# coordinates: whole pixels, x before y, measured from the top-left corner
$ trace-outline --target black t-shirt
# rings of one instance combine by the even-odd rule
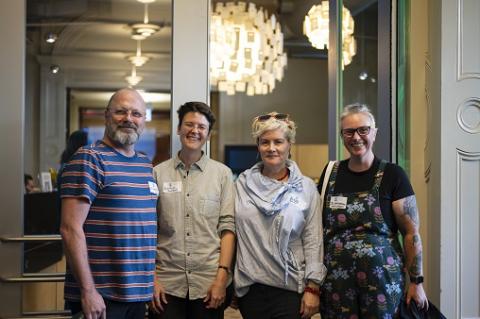
[[[414,191],[404,170],[398,165],[391,163],[387,163],[379,190],[380,206],[383,217],[390,229],[395,233],[399,230],[393,214],[392,202],[409,196],[414,195]],[[374,178],[380,163],[380,159],[375,157],[373,164],[368,170],[361,172],[353,172],[348,167],[348,163],[349,159],[340,162],[337,174],[334,193],[348,193],[368,191],[372,189],[374,182]],[[326,167],[323,170],[318,186],[319,193],[321,193]],[[328,185],[325,192],[328,193]]]

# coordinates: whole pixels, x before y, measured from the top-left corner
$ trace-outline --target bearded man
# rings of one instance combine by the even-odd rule
[[[153,178],[151,161],[145,156],[135,151],[134,146],[145,127],[145,102],[137,91],[128,88],[117,91],[111,98],[105,111],[105,133],[103,139],[79,149],[65,166],[61,178],[62,218],[60,230],[67,259],[67,270],[65,282],[65,298],[72,314],[83,312],[85,318],[144,318],[146,302],[152,300],[155,262],[157,228],[156,205],[158,190]]]

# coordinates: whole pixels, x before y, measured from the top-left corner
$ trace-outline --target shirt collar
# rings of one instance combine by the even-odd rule
[[[191,166],[193,167],[197,167],[202,171],[204,171],[207,164],[208,158],[202,150],[202,155],[200,159]],[[185,169],[185,165],[179,157],[178,152],[174,159],[174,165],[175,169],[178,169],[180,167],[184,169]]]

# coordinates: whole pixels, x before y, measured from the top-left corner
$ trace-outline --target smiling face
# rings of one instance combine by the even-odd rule
[[[117,92],[112,100],[105,113],[105,122],[106,126],[105,133],[115,144],[122,146],[129,146],[135,144],[138,140],[145,127],[145,117],[146,109],[144,101],[138,93],[128,90],[127,90]]]
[[[201,113],[197,112],[187,112],[183,118],[181,125],[178,127],[177,132],[180,138],[180,141],[182,145],[182,149],[186,150],[195,151],[200,151],[203,146],[206,142],[208,138],[209,134],[209,122],[205,116]]]
[[[267,131],[261,135],[258,139],[258,150],[260,154],[262,160],[265,167],[270,169],[275,168],[279,168],[284,167],[289,155],[290,151],[291,144],[286,137],[284,132],[280,129],[276,129]]]
[[[358,131],[355,131],[351,137],[345,136],[345,134],[342,134],[343,142],[347,150],[352,157],[362,158],[373,154],[373,146],[376,137],[377,129],[373,127],[373,123],[371,123],[370,119],[367,114],[361,113],[355,113],[345,117],[341,122],[341,126],[342,130],[347,129],[356,129],[360,127],[371,126],[369,133],[363,136],[359,135]]]

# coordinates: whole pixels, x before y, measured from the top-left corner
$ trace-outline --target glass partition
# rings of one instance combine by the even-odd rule
[[[217,127],[212,136],[211,153],[215,159],[226,162],[237,172],[238,168],[235,161],[231,161],[231,151],[235,150],[237,155],[252,161],[252,149],[256,145],[251,136],[251,123],[255,116],[274,111],[288,114],[298,124],[296,142],[292,149],[292,159],[296,161],[305,175],[318,179],[328,158],[327,118],[328,89],[327,52],[325,48],[314,48],[304,32],[304,20],[312,5],[311,1],[302,1],[249,1],[243,5],[236,5],[227,1],[212,1],[211,34],[211,69],[212,91],[211,104],[219,119]]]
[[[24,235],[58,235],[60,211],[59,196],[56,189],[56,173],[60,167],[62,154],[71,133],[80,130],[88,134],[88,143],[103,137],[104,110],[112,93],[118,89],[129,86],[140,90],[147,103],[147,127],[138,144],[138,150],[147,154],[154,164],[169,157],[170,127],[171,29],[172,5],[171,0],[144,1],[124,0],[45,1],[27,0],[26,25],[26,71],[24,172],[32,177],[33,189],[25,192]],[[59,239],[51,241],[29,243],[24,245],[24,273],[61,273],[65,271],[65,264]],[[63,283],[24,284],[23,312],[63,310]]]

